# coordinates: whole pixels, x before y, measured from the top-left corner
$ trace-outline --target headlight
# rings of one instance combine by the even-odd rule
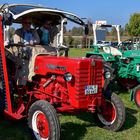
[[[64,75],[64,79],[67,81],[71,81],[72,79],[72,74],[68,72],[69,73],[65,73]]]
[[[109,79],[111,77],[111,73],[108,71],[104,73],[104,75],[105,79]]]

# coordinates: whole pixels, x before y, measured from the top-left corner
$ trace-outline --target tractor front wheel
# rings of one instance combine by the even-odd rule
[[[96,116],[97,121],[98,119],[98,124],[102,127],[106,129],[114,131],[118,131],[122,126],[124,124],[125,118],[125,108],[122,101],[121,100],[116,94],[112,93],[111,97],[105,99],[105,103],[99,108],[98,109]]]
[[[30,129],[31,129],[33,136],[34,139],[37,140],[59,140],[60,138],[60,126],[56,111],[55,110],[53,106],[48,103],[48,102],[43,100],[39,100],[32,104],[32,105],[29,110],[28,117],[28,124]]]
[[[134,101],[138,108],[140,108],[140,85],[139,85],[135,87],[133,91],[133,93]]]

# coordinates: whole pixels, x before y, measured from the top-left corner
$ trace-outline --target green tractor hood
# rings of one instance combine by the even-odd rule
[[[123,57],[132,58],[136,59],[134,58],[139,59],[140,59],[140,50],[127,50],[129,51],[124,51],[123,53]]]

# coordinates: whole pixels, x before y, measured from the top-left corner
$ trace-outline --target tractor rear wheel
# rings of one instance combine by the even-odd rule
[[[59,140],[60,138],[60,125],[56,111],[52,105],[48,102],[43,100],[40,100],[33,103],[29,110],[28,117],[28,124],[30,129],[31,129],[33,136],[34,139],[37,140]]]
[[[106,129],[114,131],[118,131],[122,126],[124,124],[125,118],[125,108],[122,101],[121,100],[116,94],[112,93],[111,97],[110,98],[106,98],[105,101],[105,105],[104,103],[100,109],[99,107],[96,115],[96,118],[98,122],[98,125]]]
[[[139,85],[135,87],[133,91],[133,93],[134,101],[138,108],[140,108],[140,85]]]

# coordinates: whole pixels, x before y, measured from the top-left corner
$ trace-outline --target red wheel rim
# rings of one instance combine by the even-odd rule
[[[136,93],[136,102],[140,107],[140,90],[137,90]]]
[[[98,116],[101,122],[106,125],[111,125],[116,119],[116,115],[117,115],[115,106],[113,105],[114,104],[109,101],[107,99],[105,104],[104,104],[102,109],[101,110],[100,114],[98,114]]]
[[[114,119],[116,115],[116,111],[114,107],[111,103],[112,102],[107,101],[106,104],[106,106],[107,110],[103,111],[103,115],[105,119],[109,122],[112,122]]]
[[[42,138],[48,138],[49,136],[49,125],[48,120],[47,120],[45,115],[43,113],[39,113],[36,118],[36,125],[39,133]]]

